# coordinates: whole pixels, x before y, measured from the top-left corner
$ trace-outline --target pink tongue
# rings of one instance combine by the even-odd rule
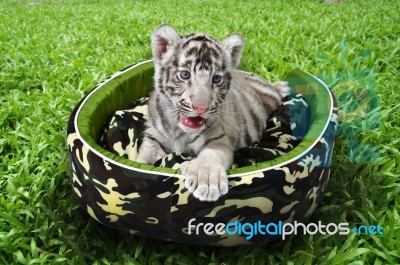
[[[180,118],[180,122],[186,126],[190,128],[197,128],[201,127],[204,123],[205,119],[199,116],[195,117],[189,117],[182,115]]]

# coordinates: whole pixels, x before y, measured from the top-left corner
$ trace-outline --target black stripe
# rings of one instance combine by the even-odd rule
[[[167,91],[168,91],[171,96],[175,96],[179,94],[180,92],[178,88],[173,86],[166,86]]]
[[[240,92],[242,95],[242,99],[243,97],[246,101],[249,107],[250,116],[251,116],[253,123],[254,126],[259,135],[261,135],[263,127],[264,122],[257,114],[251,106],[252,106],[255,104],[259,105],[261,103],[262,105],[262,102],[259,102],[254,94],[253,93],[253,98],[255,101],[256,102],[252,102],[250,98],[247,97],[247,93],[246,95],[241,89]]]
[[[174,58],[171,62],[174,67],[178,67],[178,58],[177,53],[178,49],[177,49],[174,54],[173,57]]]
[[[190,112],[191,110],[190,104],[188,103],[183,99],[181,99],[179,103],[180,103],[181,110],[187,111]]]
[[[180,131],[178,135],[177,134],[176,139],[178,139],[184,136],[185,134],[185,132],[181,131]]]
[[[246,129],[245,142],[246,146],[250,146],[253,142],[251,138],[251,136],[248,129],[250,128],[246,127]]]
[[[158,88],[162,91],[164,88],[164,78],[165,68],[163,67],[160,68],[159,79],[158,77],[157,82]]]
[[[171,67],[167,66],[165,69],[165,76],[166,76],[165,81],[166,85],[169,81],[170,75],[170,71]]]
[[[157,113],[160,118],[160,121],[165,128],[165,130],[170,131],[171,128],[170,127],[168,120],[165,116],[161,107],[160,102],[160,97],[157,93],[156,101],[156,105]]]
[[[212,40],[209,36],[203,35],[198,35],[200,36],[193,37],[187,41],[203,41],[201,42],[205,41],[212,42]]]
[[[213,47],[209,47],[211,56],[212,56],[217,60],[219,59],[220,55],[221,54],[217,52]]]
[[[179,89],[176,94],[178,97],[181,97],[182,95],[185,91],[185,89]]]
[[[195,46],[193,47],[192,47],[188,50],[186,51],[185,56],[188,57],[192,55],[194,55],[198,53],[199,51],[199,49]]]
[[[252,124],[256,127],[256,131],[258,132],[260,131],[259,124],[259,120],[260,120],[256,114],[255,115],[254,111],[251,106],[256,103],[251,101],[244,93],[241,89],[240,92],[242,95],[242,99],[246,100],[245,101],[244,103],[247,103],[247,108],[246,108],[249,112],[250,116],[252,120]],[[252,140],[251,135],[249,129],[249,121],[247,121],[245,122],[246,128],[246,135],[245,137],[246,145],[251,145],[253,142],[253,138]]]
[[[172,102],[169,98],[165,91],[166,90],[161,90],[160,93],[162,95],[166,98],[171,102]]]
[[[221,71],[225,72],[226,68],[226,63],[224,58],[223,60],[221,68]]]
[[[224,78],[225,79],[230,81],[232,78],[231,74],[228,72],[226,72]]]
[[[226,136],[225,135],[224,133],[220,135],[209,139],[205,142],[203,148],[202,148],[203,150],[205,146],[206,147],[210,142],[218,140]]]
[[[193,63],[193,61],[189,59],[180,65],[183,67],[187,67],[185,68],[191,69],[191,67]]]
[[[188,38],[193,37],[193,36],[197,34],[198,33],[193,33],[189,34],[183,37]]]
[[[256,89],[253,90],[258,93],[263,102],[264,108],[269,115],[272,111],[274,109],[279,105],[281,101],[278,99],[276,97],[272,91],[272,90],[276,89],[273,86],[266,81],[261,78],[261,77],[257,78],[257,76],[253,74],[249,75],[251,76],[245,76],[245,79],[251,82],[254,82],[266,88],[265,93],[262,93]],[[276,92],[278,94],[279,94],[277,90]],[[271,92],[268,91],[270,90]]]
[[[201,64],[199,68],[199,70],[202,70],[209,71],[210,68],[209,67],[207,64]]]
[[[272,89],[272,85],[268,83],[268,82],[264,80],[260,77],[259,78],[255,78],[256,76],[254,75],[250,77],[248,76],[244,76],[245,79],[252,82],[256,83],[267,88]]]
[[[213,104],[215,105],[211,106],[210,110],[209,108],[209,113],[212,114],[217,112],[218,110],[218,104]]]
[[[151,140],[159,144],[160,148],[164,151],[164,153],[168,154],[172,152],[171,151],[160,143],[158,140],[153,137],[148,135],[149,134],[145,134],[145,138],[146,137]]]
[[[245,146],[250,144],[247,144],[249,136],[248,127],[247,125],[246,128],[246,134],[244,138],[244,140],[243,137],[243,135],[240,135],[240,145],[242,141],[242,138],[244,141]],[[235,107],[234,113],[241,113],[241,114],[245,112],[245,110],[243,109],[241,104],[234,104],[234,109]],[[236,117],[240,118],[239,124],[246,124],[245,117],[243,115],[239,115]],[[236,95],[236,101],[238,101],[240,100]],[[251,142],[251,139],[250,140]]]
[[[226,74],[225,72],[224,82],[226,85],[220,89],[219,93],[221,98],[224,99],[225,99],[226,96],[230,89],[231,81],[231,75],[228,71]]]
[[[280,103],[280,101],[273,96],[265,94],[260,94],[260,97],[262,100],[265,111],[269,114],[271,114],[273,110],[277,108]]]
[[[255,123],[253,123],[255,127],[257,132],[258,132],[258,135],[261,135],[263,130],[263,125],[265,121],[261,121],[263,120],[257,115],[251,107],[250,110],[250,114],[254,122]]]
[[[195,34],[191,34],[184,37],[187,40],[183,43],[182,48],[184,48],[188,45],[193,41],[200,42],[206,42],[213,43],[213,44],[218,42],[218,40],[212,37],[212,36]],[[216,45],[216,48],[222,52],[221,48]]]
[[[194,137],[191,141],[187,143],[188,145],[194,143],[202,134],[202,132],[200,133]]]
[[[220,45],[215,45],[217,44],[214,45],[217,50],[218,50],[219,54],[222,54],[223,52],[223,50],[218,46]]]
[[[185,48],[190,42],[195,41],[207,42],[211,42],[211,43],[215,41],[216,40],[208,36],[202,35],[194,35],[189,37],[188,37],[184,43],[183,43],[182,47]]]
[[[199,58],[201,59],[201,63],[204,65],[208,65],[208,66],[212,64],[212,62],[209,46],[204,43],[203,43],[200,49],[199,54]]]

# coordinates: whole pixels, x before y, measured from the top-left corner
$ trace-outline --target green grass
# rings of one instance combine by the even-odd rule
[[[400,54],[399,1],[348,1],[344,4],[331,5],[312,0],[306,1],[265,1],[244,3],[225,0],[181,2],[134,1],[0,1],[0,259],[0,264],[86,264],[358,264],[400,264],[400,226],[399,222],[400,188],[400,98],[398,90],[400,86]],[[341,111],[341,131],[347,134],[337,136],[331,177],[326,195],[311,219],[313,221],[372,225],[379,224],[384,227],[384,235],[299,235],[263,246],[234,248],[220,248],[183,245],[136,237],[102,226],[88,216],[77,204],[70,189],[67,162],[66,135],[66,123],[72,109],[83,95],[106,76],[128,65],[151,57],[150,34],[161,23],[169,23],[182,33],[203,32],[222,38],[232,32],[241,32],[246,42],[241,68],[258,73],[273,81],[281,80],[289,70],[297,67],[319,76],[329,84],[339,99]],[[366,89],[376,89],[380,107],[371,114],[363,100],[354,106],[348,99],[349,91],[365,98]],[[351,131],[357,132],[356,138],[347,137]],[[380,151],[366,147],[367,143]]]

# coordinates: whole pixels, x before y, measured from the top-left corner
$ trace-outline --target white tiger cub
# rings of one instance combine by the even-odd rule
[[[290,90],[286,82],[279,82],[272,85],[257,75],[237,70],[244,44],[242,37],[238,34],[233,34],[220,42],[212,37],[197,33],[181,37],[173,28],[167,25],[162,25],[152,34],[152,49],[155,66],[155,89],[149,97],[149,119],[146,124],[143,141],[139,151],[138,162],[152,164],[167,154],[173,152],[189,153],[197,156],[195,159],[182,163],[180,169],[185,178],[185,186],[194,196],[203,201],[214,201],[228,192],[228,181],[226,171],[232,166],[234,150],[248,146],[259,140],[265,129],[267,117],[280,103],[283,97],[289,94]]]

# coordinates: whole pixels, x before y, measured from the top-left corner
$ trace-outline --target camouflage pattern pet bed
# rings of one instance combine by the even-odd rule
[[[123,69],[100,83],[81,100],[73,111],[68,124],[67,137],[71,183],[73,191],[82,207],[96,220],[108,226],[135,234],[175,242],[227,246],[234,246],[268,242],[280,236],[278,231],[272,232],[265,228],[267,224],[280,225],[296,221],[305,222],[316,208],[326,188],[331,166],[333,142],[337,126],[337,106],[334,96],[322,81],[299,70],[293,70],[286,77],[293,92],[268,121],[270,130],[257,145],[238,151],[235,156],[236,166],[228,171],[229,183],[229,193],[215,202],[202,202],[194,198],[184,187],[184,180],[177,165],[183,159],[188,159],[185,155],[172,154],[160,160],[156,166],[141,164],[128,159],[128,154],[140,144],[140,133],[133,133],[132,120],[137,121],[143,118],[144,98],[152,90],[153,62],[147,61]],[[140,123],[134,129],[142,130]],[[127,126],[124,132],[122,127],[113,125]],[[136,105],[127,107],[133,101]],[[132,115],[134,107],[136,113]]]

